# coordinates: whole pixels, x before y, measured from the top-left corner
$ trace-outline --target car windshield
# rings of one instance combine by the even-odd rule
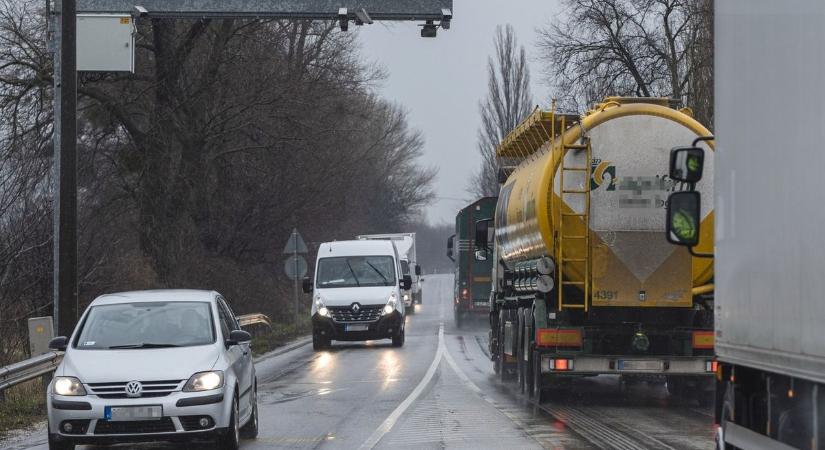
[[[141,302],[93,306],[84,322],[80,334],[73,346],[78,349],[123,349],[183,347],[209,344],[215,342],[215,330],[213,326],[210,304],[206,302]]]
[[[317,276],[317,288],[330,288],[376,286],[392,286],[396,283],[393,256],[349,256],[347,257],[336,257],[322,258],[318,261]]]

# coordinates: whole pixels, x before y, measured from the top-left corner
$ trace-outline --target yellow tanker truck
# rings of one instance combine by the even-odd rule
[[[511,164],[509,176],[505,172],[494,218],[476,222],[476,259],[494,258],[496,262],[491,303],[489,348],[495,370],[504,380],[516,376],[523,392],[542,400],[552,389],[575,377],[617,373],[622,381],[638,377],[664,379],[671,395],[713,389],[713,259],[692,256],[712,251],[713,204],[703,204],[700,245],[690,250],[670,245],[665,238],[665,212],[667,196],[678,187],[666,172],[671,147],[686,145],[711,133],[691,116],[690,111],[673,109],[669,99],[643,98],[608,98],[582,116],[537,109],[501,142],[496,153],[503,165]],[[712,198],[712,181],[698,186],[703,198]],[[705,180],[713,180],[712,158],[707,158]]]

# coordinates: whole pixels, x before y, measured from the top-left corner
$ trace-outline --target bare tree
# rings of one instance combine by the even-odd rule
[[[712,49],[710,37],[711,0],[564,0],[567,13],[561,21],[553,23],[539,32],[539,47],[547,70],[545,74],[555,89],[556,95],[565,107],[581,111],[591,104],[609,95],[650,97],[658,96],[675,98],[696,109],[698,119],[709,125],[712,115],[707,106],[709,75],[712,68]]]
[[[496,156],[496,148],[506,135],[518,125],[530,112],[533,106],[530,90],[530,77],[525,48],[518,45],[514,29],[510,24],[505,27],[498,26],[494,43],[494,55],[488,59],[488,94],[480,104],[480,110],[482,123],[478,133],[477,148],[482,159],[481,164],[471,181],[468,191],[476,197],[497,196],[499,191],[498,174],[499,165]]]

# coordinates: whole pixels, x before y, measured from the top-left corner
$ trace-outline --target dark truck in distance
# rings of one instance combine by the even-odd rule
[[[489,249],[474,250],[474,232],[476,222],[491,219],[494,215],[497,201],[497,197],[484,197],[461,209],[456,216],[455,234],[449,238],[447,246],[447,255],[455,264],[454,303],[454,318],[456,326],[460,328],[465,319],[471,316],[488,315],[490,311],[489,296],[491,291],[492,275],[494,260],[492,253]]]

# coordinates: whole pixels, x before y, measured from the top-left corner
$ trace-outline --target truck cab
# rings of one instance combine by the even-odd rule
[[[405,339],[405,306],[402,293],[411,289],[412,281],[409,275],[404,275],[399,257],[395,247],[390,241],[371,241],[358,240],[322,243],[319,247],[314,276],[305,278],[303,284],[304,292],[312,294],[311,318],[313,329],[313,348],[318,351],[329,347],[332,341],[359,341],[383,339],[391,339],[394,347],[401,347]]]

